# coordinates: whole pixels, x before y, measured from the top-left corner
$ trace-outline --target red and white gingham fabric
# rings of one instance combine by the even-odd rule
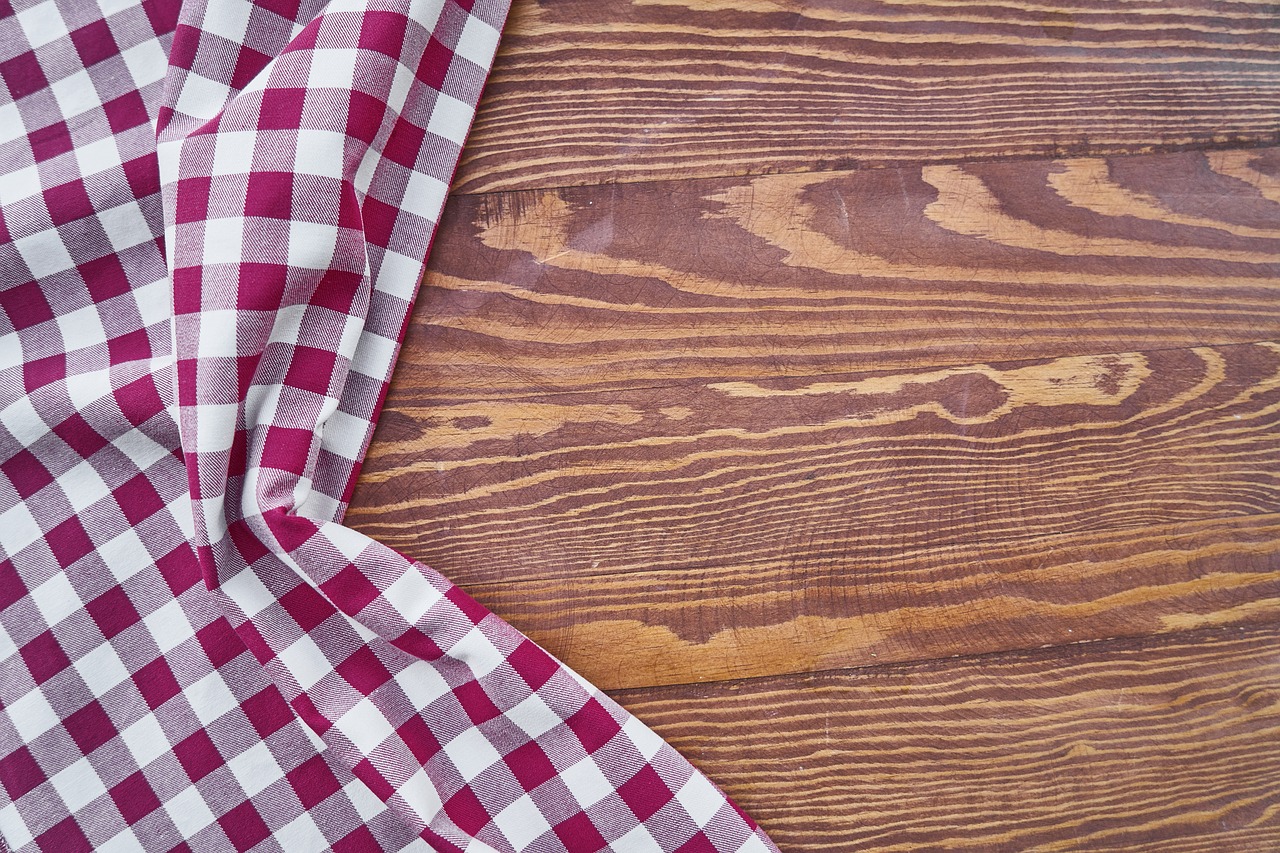
[[[0,381],[0,846],[12,851],[516,851],[764,852],[777,849],[717,789],[644,725],[437,574],[339,524],[373,428],[441,207],[498,40],[508,0],[196,0],[0,1]]]

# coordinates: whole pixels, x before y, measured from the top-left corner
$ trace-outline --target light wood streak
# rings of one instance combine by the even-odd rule
[[[436,399],[526,398],[544,393],[925,367],[1280,339],[1280,201],[1280,148],[1226,155],[1185,154],[915,168],[503,194],[451,201],[388,402],[393,409],[428,387]]]

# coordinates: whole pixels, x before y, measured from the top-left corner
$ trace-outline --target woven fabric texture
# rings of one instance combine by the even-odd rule
[[[383,397],[454,168],[496,48],[508,0],[228,0],[0,1],[0,427],[0,836],[11,851],[521,851],[644,851],[726,853],[775,850],[757,826],[656,734],[438,574],[339,524]]]

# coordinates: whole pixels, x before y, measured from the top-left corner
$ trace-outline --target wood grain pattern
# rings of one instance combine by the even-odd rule
[[[824,850],[903,851],[927,850],[1014,851],[1259,851],[1280,849],[1280,629],[1192,631],[1158,642],[1085,644],[1021,654],[707,685],[625,691],[616,697],[694,761],[753,814],[787,853]]]
[[[577,391],[940,366],[1280,339],[1280,148],[1267,150],[980,164],[605,187],[455,198],[446,213],[388,402],[391,410],[423,401],[528,398],[554,391]]]
[[[511,580],[470,585],[467,591],[602,688],[617,689],[779,675],[1020,650],[1094,640],[1167,634],[1207,626],[1265,624],[1280,621],[1280,514],[1112,531],[1040,536],[1011,543],[969,544],[883,553],[878,559],[851,560],[809,553],[783,554],[771,562],[737,564],[728,553],[723,565],[694,569],[639,571],[619,575]]]
[[[1257,344],[940,369],[934,371],[643,388],[622,392],[417,407],[398,404],[384,416],[347,522],[465,582],[593,575],[622,571],[691,569],[725,563],[861,564],[887,555],[1068,532],[1099,531],[1280,511],[1280,344]]]
[[[1140,634],[1280,616],[1280,378],[1280,344],[1259,344],[945,369],[929,372],[653,389],[435,407],[387,412],[348,523],[440,569],[599,684],[614,687],[762,675]]]
[[[451,201],[347,523],[436,567],[638,713],[759,818],[785,851],[1149,851],[1159,853],[1280,850],[1280,147],[1280,76],[1280,15],[1260,2],[964,3],[949,0],[533,1],[517,5]]]
[[[1280,150],[980,165],[502,195],[460,201],[442,239],[347,522],[441,570],[598,682],[613,688],[816,670],[1275,619],[1280,568],[1280,344],[1280,249]],[[1215,338],[1264,343],[1177,347]],[[1113,351],[1122,342],[1156,348]]]
[[[779,172],[983,158],[1093,154],[1280,142],[1280,20],[1273,3],[1188,0],[1173,5],[1155,0],[969,3],[940,0],[757,0],[729,3],[716,0],[531,0],[516,4],[456,184],[464,192]]]
[[[633,709],[759,818],[785,851],[1147,851],[1161,853],[1280,850],[1280,147],[1280,17],[1275,4],[1245,0],[963,3],[952,0],[533,0],[517,3],[443,225],[347,523],[433,565]]]

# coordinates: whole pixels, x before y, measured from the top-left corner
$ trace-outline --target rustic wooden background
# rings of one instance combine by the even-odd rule
[[[356,527],[438,568],[650,722],[757,817],[787,853],[822,850],[1280,851],[1280,5],[1259,2],[840,0],[517,0],[349,519]]]

